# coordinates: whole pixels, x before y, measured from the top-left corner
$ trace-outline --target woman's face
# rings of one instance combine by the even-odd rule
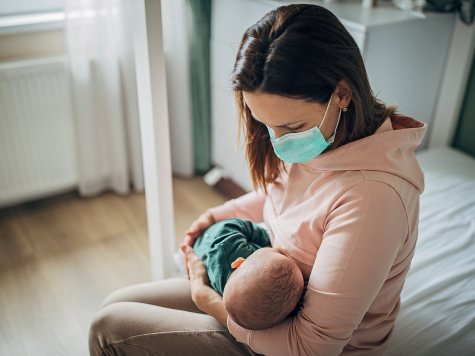
[[[326,141],[332,135],[336,125],[340,108],[339,105],[343,104],[336,91],[333,96],[323,126],[320,127],[328,103],[322,105],[317,103],[308,102],[302,99],[295,99],[273,94],[258,92],[243,92],[244,100],[251,111],[254,118],[258,121],[272,128],[276,138],[292,132],[296,132],[305,131],[315,126],[319,126]]]

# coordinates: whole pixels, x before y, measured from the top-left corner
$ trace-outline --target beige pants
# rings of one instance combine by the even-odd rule
[[[190,282],[185,279],[169,279],[163,281],[140,284],[121,289],[108,296],[104,302],[102,308],[96,315],[92,323],[89,336],[89,346],[91,356],[104,355],[164,355],[168,356],[177,355],[215,356],[236,355],[256,355],[248,346],[238,342],[228,331],[225,327],[212,317],[200,311],[191,299]]]

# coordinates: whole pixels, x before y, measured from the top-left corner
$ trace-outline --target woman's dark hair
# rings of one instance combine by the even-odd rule
[[[372,135],[388,116],[394,114],[396,106],[387,107],[384,103],[375,97],[370,86],[362,56],[356,42],[336,16],[322,6],[301,4],[280,7],[271,11],[255,24],[246,30],[239,47],[233,72],[232,81],[239,117],[239,126],[243,128],[245,136],[246,154],[254,186],[256,190],[260,186],[267,192],[267,185],[274,182],[283,167],[283,163],[274,153],[266,126],[253,119],[250,111],[243,99],[243,92],[262,92],[324,104],[328,102],[339,82],[343,79],[349,84],[352,96],[347,112],[342,112],[334,143],[326,149],[325,153],[351,142]]]

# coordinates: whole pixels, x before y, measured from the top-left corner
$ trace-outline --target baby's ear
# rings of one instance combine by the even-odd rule
[[[231,265],[232,268],[237,268],[246,260],[242,257],[240,257],[236,259]]]

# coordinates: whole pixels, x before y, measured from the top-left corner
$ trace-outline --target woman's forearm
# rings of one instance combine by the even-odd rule
[[[228,314],[224,308],[223,299],[221,295],[220,295],[214,290],[211,287],[203,285],[200,289],[201,289],[196,298],[195,303],[199,309],[218,320],[222,325],[227,326],[227,318]]]
[[[228,315],[225,309],[224,308],[223,299],[220,295],[216,293],[216,295],[213,299],[213,300],[209,305],[209,310],[207,313],[212,316],[216,319],[223,325],[227,328],[227,319]]]

